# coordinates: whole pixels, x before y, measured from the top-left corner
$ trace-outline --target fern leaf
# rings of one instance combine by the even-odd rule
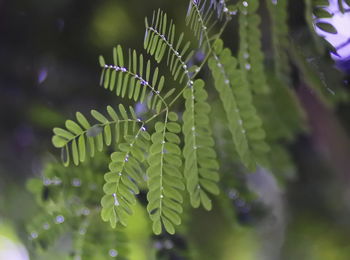
[[[185,143],[183,153],[185,160],[185,166],[184,168],[187,185],[187,189],[190,195],[191,203],[193,207],[198,207],[201,203],[205,209],[210,210],[212,206],[207,192],[216,195],[220,192],[217,183],[219,179],[219,175],[217,171],[219,167],[216,157],[216,153],[213,148],[214,142],[210,128],[208,115],[210,111],[210,106],[206,101],[208,95],[204,88],[204,81],[200,80],[196,80],[194,83],[192,88],[187,88],[184,93],[186,110],[183,115],[184,124],[183,125],[183,131],[185,139]]]
[[[240,6],[241,11],[239,17],[239,40],[240,38],[239,55],[238,53],[239,59],[240,67],[253,92],[259,94],[265,94],[269,92],[269,87],[268,87],[264,69],[264,55],[262,51],[261,44],[261,32],[259,27],[261,22],[261,17],[257,14],[257,10],[259,6],[259,1],[250,1],[249,4]]]
[[[257,115],[256,110],[252,102],[252,97],[251,92],[243,76],[241,71],[237,69],[237,61],[232,55],[230,49],[222,49],[222,40],[216,42],[215,50],[216,54],[209,61],[209,66],[212,72],[215,82],[215,87],[218,91],[226,113],[230,131],[237,151],[244,165],[251,170],[255,170],[257,164],[261,164],[266,165],[266,154],[269,148],[265,141],[265,132],[262,127],[262,122],[259,116]]]
[[[299,133],[307,130],[306,123],[306,116],[293,90],[289,87],[291,83],[290,80],[291,69],[289,63],[287,52],[290,47],[288,35],[287,14],[287,0],[282,0],[275,4],[270,1],[266,2],[271,20],[272,34],[272,42],[274,54],[274,67],[275,75],[268,77],[271,92],[269,97],[264,100],[256,100],[256,102],[265,103],[261,108],[261,113],[268,135],[268,139],[282,139],[291,140]],[[265,111],[267,107],[269,111]]]
[[[274,55],[274,68],[277,75],[283,83],[290,84],[290,76],[291,70],[288,56],[287,51],[289,47],[289,40],[288,36],[289,32],[287,21],[288,20],[287,9],[287,0],[279,0],[277,5],[272,3],[270,0],[266,0],[270,18],[271,20],[272,40]]]
[[[143,181],[143,171],[140,165],[145,159],[144,155],[147,150],[148,144],[150,137],[143,126],[138,129],[134,135],[129,135],[125,136],[125,142],[118,144],[118,151],[111,154],[111,162],[109,165],[110,172],[106,173],[104,178],[106,182],[103,188],[105,194],[101,200],[102,209],[101,214],[103,220],[109,222],[113,228],[119,223],[126,226],[127,215],[132,215],[132,206],[136,203],[135,194],[139,194],[139,189],[137,185]]]
[[[148,158],[149,168],[147,169],[148,183],[149,191],[147,195],[148,203],[147,209],[149,213],[150,217],[153,222],[153,230],[155,234],[161,234],[163,225],[167,232],[171,234],[175,233],[174,225],[178,225],[182,222],[179,215],[182,213],[182,206],[183,198],[180,191],[185,188],[182,179],[182,175],[179,168],[182,166],[181,151],[179,147],[180,139],[177,134],[181,131],[180,125],[176,122],[178,118],[176,114],[172,112],[168,115],[167,113],[165,122],[157,122],[155,126],[155,133],[151,135],[152,144],[150,148],[150,155]]]
[[[154,12],[151,23],[149,23],[147,17],[145,20],[146,32],[145,30],[144,46],[145,50],[150,54],[154,56],[157,62],[160,63],[164,57],[167,52],[167,57],[166,62],[175,81],[178,80],[181,84],[186,74],[188,79],[190,78],[189,74],[189,70],[187,68],[187,64],[189,60],[193,55],[193,51],[189,51],[190,42],[186,42],[182,48],[181,46],[183,42],[184,35],[185,34],[181,33],[176,42],[175,37],[175,26],[172,20],[168,26],[167,14],[158,9],[157,13]]]
[[[65,167],[69,165],[71,158],[76,166],[81,162],[86,161],[86,155],[88,152],[92,158],[96,151],[102,151],[104,147],[112,144],[112,138],[117,142],[122,131],[126,136],[128,133],[131,126],[134,130],[137,124],[144,124],[133,115],[130,119],[123,105],[119,104],[119,109],[120,117],[117,113],[111,106],[106,107],[110,118],[108,118],[96,110],[92,110],[91,113],[92,117],[98,122],[91,126],[85,116],[79,112],[76,113],[77,122],[68,119],[65,124],[66,129],[58,128],[57,127],[53,129],[54,135],[52,139],[53,145],[57,148],[62,148],[62,157]],[[119,128],[123,125],[123,130]],[[133,111],[131,107],[128,110]]]
[[[145,63],[144,59],[142,54],[138,55],[135,50],[129,50],[128,62],[125,61],[124,54],[121,46],[119,44],[113,51],[113,55],[114,65],[109,65],[105,64],[104,59],[100,57],[100,64],[102,68],[101,80],[101,84],[105,89],[109,89],[111,91],[115,91],[116,95],[123,98],[126,97],[135,101],[144,102],[146,101],[149,109],[156,109],[157,114],[163,108],[167,106],[161,94],[165,80],[164,76],[159,76],[159,69],[155,68],[152,77],[151,74],[151,63],[149,60]],[[169,91],[163,95],[169,97]]]
[[[216,24],[218,20],[212,19],[214,14],[215,14],[215,10],[219,10],[218,5],[216,1],[198,0],[190,0],[186,18],[186,25],[190,27],[190,29],[194,32],[194,36],[199,39],[199,46],[202,46],[203,38],[207,38],[209,33]]]

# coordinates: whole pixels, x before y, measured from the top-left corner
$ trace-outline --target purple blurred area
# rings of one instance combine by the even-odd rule
[[[321,36],[325,38],[331,45],[335,47],[338,55],[331,54],[334,60],[335,60],[338,68],[347,73],[349,73],[350,69],[350,6],[345,2],[347,1],[342,1],[344,9],[344,14],[339,9],[339,0],[329,0],[330,6],[323,8],[332,14],[334,14],[332,18],[321,19],[321,21],[327,22],[331,24],[336,28],[337,32],[336,34],[328,33],[325,32],[316,27],[316,32]]]

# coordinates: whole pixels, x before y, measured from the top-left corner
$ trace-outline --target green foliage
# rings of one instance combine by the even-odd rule
[[[278,1],[278,5],[273,4],[272,2],[267,0],[266,2],[271,19],[272,35],[272,45],[274,53],[273,66],[275,74],[268,74],[267,79],[270,91],[264,98],[256,98],[254,101],[259,109],[267,134],[267,139],[272,148],[270,158],[271,167],[275,168],[274,172],[281,167],[275,164],[278,162],[274,159],[275,151],[275,147],[283,148],[278,144],[282,141],[292,141],[298,134],[307,130],[306,121],[306,117],[303,111],[294,91],[290,88],[292,84],[291,79],[291,70],[290,61],[288,57],[288,51],[291,47],[290,45],[289,30],[287,22],[288,14],[288,1],[284,0]]]
[[[313,7],[313,12],[314,18],[316,21],[315,25],[320,29],[325,32],[335,34],[337,34],[337,31],[333,25],[321,19],[333,18],[333,14],[329,13],[326,9],[323,9],[328,6],[329,6],[329,4],[328,0],[325,1],[315,1],[312,3]],[[342,1],[338,1],[340,11],[344,12],[344,8],[342,4]]]
[[[190,29],[194,32],[194,36],[199,39],[199,45],[201,45],[203,41],[203,39],[208,33],[211,28],[215,25],[216,21],[214,23],[210,23],[211,19],[213,16],[214,12],[213,3],[215,1],[210,1],[210,6],[205,6],[207,5],[207,1],[190,1],[186,19],[186,25],[190,27]],[[213,26],[210,28],[206,27],[209,23]]]
[[[96,110],[91,110],[91,116],[98,122],[92,126],[84,115],[77,111],[76,116],[77,122],[68,119],[65,124],[66,129],[58,128],[57,127],[53,129],[54,134],[52,141],[56,148],[62,148],[62,158],[66,166],[68,167],[71,157],[75,165],[79,165],[80,162],[84,162],[86,158],[86,154],[90,154],[93,158],[96,150],[100,152],[102,151],[104,146],[110,146],[112,143],[112,138],[117,142],[118,142],[122,132],[126,136],[131,129],[135,131],[136,125],[141,125],[141,129],[144,123],[139,119],[136,116],[134,109],[130,106],[129,111],[130,117],[125,107],[121,104],[119,104],[118,114],[111,106],[107,106],[108,118]]]
[[[161,66],[168,69],[168,74],[160,75],[160,70],[135,50],[129,50],[127,56],[120,44],[113,49],[113,62],[110,66],[101,55],[98,61],[102,69],[100,85],[122,99],[147,106],[148,110],[140,119],[132,106],[119,105],[117,110],[108,105],[106,115],[94,110],[90,111],[94,124],[78,111],[74,120],[67,120],[64,128],[54,128],[52,141],[55,147],[61,149],[64,166],[69,166],[71,161],[83,168],[65,168],[57,165],[43,173],[51,178],[58,176],[64,185],[71,182],[68,171],[76,171],[80,178],[89,178],[89,183],[97,183],[96,193],[80,193],[70,187],[63,191],[62,187],[50,187],[50,202],[39,200],[50,216],[62,210],[74,219],[70,228],[77,230],[76,223],[91,225],[91,232],[83,239],[77,239],[77,252],[92,259],[94,238],[104,232],[104,240],[100,242],[109,247],[113,244],[118,247],[118,257],[123,258],[127,251],[124,247],[124,227],[128,228],[128,217],[132,215],[139,196],[147,192],[146,208],[155,234],[175,234],[175,227],[183,222],[182,214],[189,210],[185,202],[188,196],[191,207],[197,208],[201,206],[209,212],[214,206],[216,194],[228,205],[227,190],[233,189],[237,183],[222,165],[223,154],[233,159],[233,170],[244,174],[261,169],[274,173],[281,184],[293,174],[295,167],[284,143],[293,141],[297,135],[307,130],[305,115],[292,88],[290,60],[287,51],[292,51],[287,22],[287,0],[279,0],[277,5],[270,0],[266,0],[271,26],[271,39],[274,58],[270,66],[266,66],[262,45],[261,20],[265,18],[258,13],[260,1],[237,1],[235,5],[227,6],[225,1],[211,1],[191,0],[187,14],[186,23],[196,39],[188,42],[184,33],[177,35],[175,23],[161,10],[154,12],[151,20],[145,19],[144,49]],[[227,25],[238,13],[239,50],[225,48],[221,36]],[[74,209],[66,208],[69,196],[77,196],[93,213],[94,218],[70,213]],[[110,154],[109,162],[100,163],[110,170],[104,176],[91,174],[92,166],[108,145]],[[319,19],[331,16],[323,8],[329,1],[318,1],[313,12]],[[40,197],[47,187],[37,180],[28,183],[34,194]],[[97,215],[120,233],[121,240],[114,241],[115,235]],[[212,110],[214,95],[212,89],[217,91],[219,98],[218,105]],[[336,32],[327,26],[319,23],[315,25],[329,32]],[[208,67],[214,81],[212,83],[203,72]],[[170,88],[168,82],[172,82],[178,87]],[[225,116],[224,123],[216,119]],[[63,231],[51,229],[59,235]],[[223,151],[228,147],[230,152]]]
[[[288,0],[282,0],[278,1],[278,5],[273,4],[272,1],[266,0],[267,5],[271,22],[271,30],[272,46],[274,54],[274,69],[277,75],[284,84],[290,84],[290,76],[291,70],[288,55],[288,50],[290,42],[289,37],[289,30],[287,22],[288,17],[287,6]]]
[[[212,204],[207,194],[210,193],[215,195],[219,195],[219,189],[217,185],[219,178],[218,169],[219,171],[219,165],[216,159],[216,153],[214,149],[214,140],[213,138],[208,115],[211,110],[210,106],[206,100],[208,95],[204,87],[204,81],[200,80],[196,80],[191,88],[187,88],[184,92],[185,104],[185,110],[183,116],[183,131],[185,143],[183,151],[183,154],[185,158],[185,165],[184,169],[188,192],[190,193],[191,204],[195,208],[202,204],[205,209],[209,210],[212,208]]]
[[[185,76],[189,77],[186,63],[187,64],[189,60],[193,55],[193,51],[188,51],[190,46],[190,42],[186,42],[184,46],[181,47],[184,37],[184,33],[181,33],[177,40],[175,40],[175,26],[171,20],[170,25],[167,24],[167,15],[160,10],[158,10],[157,13],[153,13],[152,21],[150,25],[146,17],[145,23],[146,29],[144,43],[144,47],[147,52],[155,57],[156,61],[160,63],[164,57],[164,56],[167,51],[167,56],[166,63],[174,79],[175,80],[179,80],[180,84],[181,84]]]
[[[150,138],[148,133],[144,131],[144,126],[138,129],[134,135],[124,135],[125,142],[120,142],[118,145],[118,151],[111,154],[111,162],[109,165],[110,172],[106,173],[104,177],[106,182],[103,188],[105,194],[102,198],[101,203],[102,207],[101,216],[104,221],[109,221],[112,227],[116,227],[116,225],[119,221],[122,225],[126,226],[126,216],[132,214],[131,206],[137,204],[134,195],[139,193],[139,189],[137,185],[143,182],[143,174],[140,165],[145,159],[144,154],[148,147],[148,142]]]
[[[269,92],[269,87],[267,85],[265,73],[264,68],[264,56],[261,49],[261,32],[259,27],[261,22],[261,17],[257,14],[257,10],[259,6],[259,1],[251,1],[247,7],[242,5],[240,10],[242,14],[239,17],[239,37],[240,41],[239,52],[239,64],[242,72],[247,81],[249,82],[253,92],[260,94]]]
[[[152,144],[149,150],[150,154],[148,158],[149,166],[147,170],[148,182],[149,191],[147,195],[148,203],[147,209],[149,213],[150,217],[153,222],[153,229],[156,234],[160,234],[162,229],[162,224],[167,232],[171,234],[175,233],[174,225],[178,225],[182,222],[179,216],[182,212],[182,207],[183,197],[180,190],[184,190],[184,185],[182,179],[182,174],[180,170],[182,164],[180,144],[180,139],[178,136],[181,130],[180,125],[176,122],[178,117],[174,112],[170,112],[166,117],[165,122],[157,122],[155,126],[155,131],[151,136]]]
[[[78,168],[70,168],[64,167],[59,163],[49,163],[44,170],[42,178],[31,179],[27,185],[29,190],[34,194],[42,212],[31,220],[27,228],[32,246],[37,249],[33,259],[40,256],[42,251],[54,250],[59,244],[62,238],[73,241],[67,250],[66,254],[72,256],[72,259],[104,259],[107,254],[118,254],[117,259],[125,259],[128,254],[127,238],[123,231],[119,228],[110,233],[110,226],[103,222],[99,216],[99,198],[102,194],[103,177],[102,172],[107,159],[102,153],[94,157],[93,161],[87,161]],[[99,250],[95,250],[96,242],[96,238],[98,238]]]
[[[159,113],[163,106],[166,106],[165,99],[170,97],[174,91],[173,89],[169,90],[162,98],[161,93],[164,86],[164,76],[158,77],[159,69],[155,68],[151,77],[151,63],[149,60],[145,63],[142,54],[138,56],[135,50],[129,50],[128,62],[126,68],[126,63],[122,49],[119,44],[116,48],[113,49],[113,55],[114,65],[106,65],[103,57],[100,55],[100,66],[102,67],[101,82],[105,89],[109,89],[111,91],[115,91],[117,96],[121,96],[123,98],[127,95],[129,99],[136,101],[144,102],[147,99],[147,105],[149,109],[156,109],[157,113]]]
[[[237,59],[233,57],[230,50],[226,48],[222,48],[223,42],[220,40],[216,42],[214,57],[209,60],[209,66],[212,72],[215,82],[215,86],[220,96],[227,118],[230,132],[237,151],[243,163],[249,170],[254,171],[257,165],[266,165],[266,160],[265,156],[269,149],[265,141],[265,132],[262,127],[262,122],[260,118],[257,114],[253,103],[251,91],[247,82],[241,69],[237,69]]]

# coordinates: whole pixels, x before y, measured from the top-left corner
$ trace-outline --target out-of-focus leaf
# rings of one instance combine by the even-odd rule
[[[328,33],[335,34],[337,34],[337,31],[335,27],[329,23],[323,22],[317,22],[316,25],[318,28]]]

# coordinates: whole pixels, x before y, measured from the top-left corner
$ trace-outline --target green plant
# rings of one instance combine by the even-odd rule
[[[298,134],[307,131],[305,116],[292,89],[291,62],[286,51],[294,48],[288,39],[289,35],[287,21],[287,0],[265,1],[270,17],[271,28],[270,35],[274,57],[272,66],[267,68],[261,42],[261,18],[258,11],[260,1],[237,1],[230,5],[223,1],[211,1],[190,0],[186,22],[195,37],[187,42],[184,33],[178,34],[174,22],[161,10],[154,12],[152,18],[145,20],[144,50],[159,64],[165,64],[168,69],[168,76],[162,76],[160,70],[142,54],[130,49],[127,54],[120,45],[113,49],[113,63],[108,62],[100,55],[99,62],[102,70],[100,85],[125,100],[130,100],[136,104],[146,104],[143,112],[135,111],[135,105],[125,106],[121,104],[115,109],[108,105],[105,114],[92,109],[91,114],[95,122],[91,123],[83,114],[77,112],[75,120],[66,120],[65,128],[54,128],[53,145],[62,149],[63,164],[68,167],[71,161],[76,165],[83,164],[82,168],[73,168],[79,179],[84,175],[88,183],[97,183],[96,192],[87,192],[86,197],[72,191],[70,186],[62,193],[49,205],[43,204],[51,213],[63,210],[69,215],[72,210],[56,207],[64,204],[68,200],[60,197],[72,193],[83,202],[87,202],[89,210],[100,213],[103,221],[108,222],[121,233],[125,232],[120,226],[128,226],[128,219],[133,213],[139,193],[147,192],[147,211],[152,222],[152,230],[157,235],[164,233],[175,234],[175,226],[180,225],[183,211],[190,212],[186,201],[188,197],[192,207],[212,210],[214,197],[235,187],[230,175],[220,170],[222,150],[227,150],[236,164],[235,169],[247,174],[262,168],[269,170],[283,183],[294,166],[285,144],[292,141]],[[239,49],[234,52],[225,46],[221,37],[228,24],[238,16]],[[85,175],[92,168],[88,163],[93,163],[98,152],[106,153],[106,145],[111,152],[108,164],[109,171],[104,175],[104,185],[101,175]],[[34,180],[29,186],[38,195],[40,201],[45,200],[46,186]],[[318,83],[311,85],[325,102],[332,103],[332,96]],[[208,94],[212,85],[218,94],[219,104],[212,106],[213,100]],[[221,125],[225,136],[225,145],[214,143],[219,139],[217,125]],[[57,175],[62,179],[66,178],[67,168],[55,165]],[[107,227],[90,217],[104,234],[112,234]],[[330,32],[335,32],[330,25],[316,23],[319,28]],[[314,2],[317,17],[328,17]],[[48,179],[55,176],[50,168],[44,172]],[[291,61],[302,69],[301,61],[293,57]],[[207,76],[205,68],[210,68],[213,81]],[[106,163],[104,158],[96,169],[101,170]],[[218,123],[222,115],[226,115],[223,123]],[[118,252],[125,252],[122,245]],[[84,250],[77,250],[82,257]],[[203,57],[197,61],[196,54]],[[79,214],[83,219],[87,219],[83,214]],[[198,48],[190,47],[198,44]],[[107,235],[113,241],[113,236]],[[227,137],[227,130],[231,137]]]

